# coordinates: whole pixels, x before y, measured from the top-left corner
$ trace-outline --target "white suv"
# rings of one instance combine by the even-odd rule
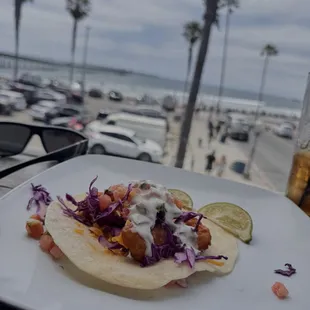
[[[137,137],[134,131],[124,128],[112,125],[105,125],[98,121],[94,121],[87,125],[84,132],[89,138],[89,152],[95,154],[108,154],[131,158],[134,158],[145,161],[161,163],[163,154],[163,150],[161,146],[155,142],[147,139],[145,140]]]

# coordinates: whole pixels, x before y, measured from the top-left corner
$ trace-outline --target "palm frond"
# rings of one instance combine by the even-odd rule
[[[195,43],[200,39],[202,30],[200,23],[196,21],[192,21],[190,22],[189,22],[184,25],[184,29],[183,34],[182,34],[186,41],[190,43],[190,44],[194,44]]]
[[[265,45],[262,50],[261,53],[262,56],[266,55],[269,56],[276,56],[280,53],[279,52],[276,46],[272,44],[269,43]]]
[[[90,0],[67,0],[66,7],[67,11],[69,12],[74,19],[79,20],[83,19],[84,17],[88,16],[89,13],[91,9],[91,5]]]

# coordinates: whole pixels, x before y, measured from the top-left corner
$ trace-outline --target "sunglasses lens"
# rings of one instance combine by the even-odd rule
[[[73,132],[67,131],[65,130],[47,129],[43,131],[42,136],[47,153],[48,152],[52,152],[71,145],[80,141],[84,139],[79,135]]]
[[[26,145],[31,134],[31,130],[28,128],[23,126],[12,124],[0,124],[0,156],[11,156],[19,154],[23,151]]]

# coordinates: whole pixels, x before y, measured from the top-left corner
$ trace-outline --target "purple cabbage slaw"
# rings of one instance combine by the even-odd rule
[[[105,210],[101,211],[99,207],[98,189],[93,186],[99,176],[96,176],[91,182],[89,186],[89,190],[85,199],[79,202],[78,202],[70,195],[66,193],[66,199],[76,206],[75,211],[69,208],[61,197],[57,196],[62,208],[63,212],[66,216],[71,217],[87,226],[92,226],[96,223],[102,226],[104,225],[105,230],[110,229],[112,233],[112,236],[119,236],[121,229],[125,224],[125,220],[121,216],[114,213],[115,210],[123,208],[123,204],[127,200],[132,189],[132,184],[128,185],[127,191],[123,199],[113,203]],[[187,262],[192,269],[197,261],[211,259],[218,260],[223,259],[227,260],[229,258],[223,255],[215,256],[196,255],[194,249],[188,248],[182,244],[179,238],[175,236],[167,224],[158,216],[156,225],[161,225],[166,232],[166,240],[164,244],[160,245],[152,244],[152,256],[145,256],[142,262],[140,263],[141,267],[151,266],[162,259],[174,258],[175,262],[179,264]],[[197,223],[193,229],[194,232],[197,232],[200,223],[203,218],[205,218],[202,214],[194,212],[183,212],[180,216],[175,219],[175,223],[186,222],[194,218],[198,217]],[[110,250],[120,249],[125,250],[123,246],[116,242],[109,242],[103,235],[98,238],[99,243]],[[79,214],[83,211],[83,215]]]
[[[287,269],[286,270],[278,269],[277,268],[274,272],[277,274],[281,274],[281,275],[289,277],[296,273],[296,270],[291,264],[287,263],[284,265]]]
[[[41,185],[36,185],[36,186],[31,183],[32,197],[28,202],[27,207],[28,212],[35,204],[36,208],[36,214],[39,214],[42,220],[44,220],[47,206],[52,202],[52,199],[49,192]]]
[[[121,228],[125,223],[124,219],[120,216],[113,213],[117,208],[122,208],[124,203],[128,198],[132,188],[132,184],[129,184],[127,191],[123,199],[113,203],[105,210],[101,211],[99,206],[98,189],[92,185],[97,181],[98,176],[91,181],[89,186],[89,190],[85,199],[79,202],[78,202],[70,195],[66,193],[66,199],[78,208],[73,210],[67,207],[63,199],[59,195],[57,197],[62,206],[63,213],[67,216],[71,217],[87,226],[92,226],[96,223],[103,225],[115,225]],[[83,212],[83,215],[79,214],[79,213]]]

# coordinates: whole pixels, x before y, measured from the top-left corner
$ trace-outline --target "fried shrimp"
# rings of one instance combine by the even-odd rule
[[[202,224],[200,223],[198,227],[197,238],[198,249],[201,251],[205,250],[209,249],[208,248],[211,244],[211,235],[209,229]],[[188,221],[185,224],[192,227],[195,227],[197,222],[197,219],[192,219]]]
[[[146,244],[144,239],[136,232],[132,231],[133,224],[128,220],[122,231],[122,239],[125,247],[128,248],[133,258],[138,261],[142,261],[145,255],[146,249]],[[198,250],[202,251],[206,250],[211,244],[211,235],[209,229],[202,224],[198,225],[197,240]],[[161,245],[165,243],[167,235],[166,231],[160,226],[156,226],[152,229],[152,233],[154,240],[154,244]],[[197,220],[193,219],[186,222],[186,225],[193,227],[195,227]]]
[[[127,221],[127,222],[122,231],[121,235],[123,242],[124,246],[129,249],[131,255],[134,259],[138,261],[142,261],[145,256],[146,248],[146,244],[144,239],[136,232],[132,231],[133,225],[130,221]],[[159,226],[155,226],[152,230],[152,234],[154,239],[154,244],[159,245],[161,245],[165,243],[166,239],[166,232],[163,228]]]

